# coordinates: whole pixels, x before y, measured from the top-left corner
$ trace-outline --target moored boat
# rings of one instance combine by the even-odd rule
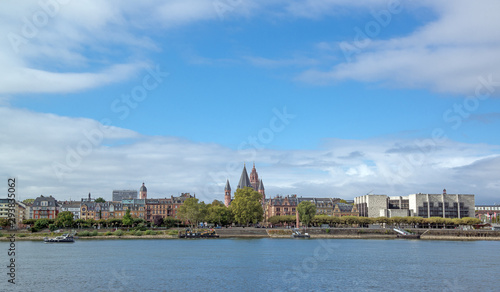
[[[63,234],[63,235],[55,237],[56,238],[49,238],[45,237],[44,240],[45,243],[72,243],[74,242],[74,238],[72,234]]]
[[[412,239],[420,239],[420,235],[418,234],[409,232],[405,230],[403,230],[399,228],[393,228],[393,230],[397,232],[397,238]]]
[[[292,234],[291,237],[294,238],[310,238],[310,235],[307,233],[303,234],[299,231],[296,229],[294,229]]]

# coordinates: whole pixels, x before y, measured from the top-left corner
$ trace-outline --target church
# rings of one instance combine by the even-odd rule
[[[262,203],[264,204],[266,199],[265,195],[265,191],[262,179],[259,180],[258,174],[255,167],[255,162],[249,177],[245,164],[244,165],[242,173],[238,184],[237,189],[242,189],[246,187],[250,187],[259,192],[262,196]],[[227,208],[232,201],[231,194],[231,187],[229,181],[227,179],[224,191],[225,193],[225,198],[224,203]]]

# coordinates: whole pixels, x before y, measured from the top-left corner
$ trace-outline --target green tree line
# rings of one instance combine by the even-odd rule
[[[480,224],[482,220],[475,218],[468,217],[462,218],[453,218],[432,217],[428,218],[416,217],[379,217],[375,218],[351,216],[337,217],[325,215],[315,215],[311,221],[311,225],[315,226],[319,226],[326,224],[332,227],[349,227],[353,226],[368,227],[369,224],[383,224],[417,228],[428,228],[451,227]],[[279,224],[292,224],[296,221],[295,216],[290,215],[288,216],[274,216],[268,219],[268,222],[274,225]]]

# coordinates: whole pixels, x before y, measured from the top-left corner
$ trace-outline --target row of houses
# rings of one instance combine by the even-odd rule
[[[83,198],[79,201],[57,201],[53,196],[39,196],[31,204],[15,201],[15,215],[17,227],[22,228],[27,227],[21,223],[26,219],[55,219],[60,212],[68,211],[73,213],[73,219],[85,219],[104,220],[116,218],[121,219],[129,209],[132,217],[139,218],[152,222],[158,218],[177,218],[177,210],[183,204],[186,199],[194,197],[187,193],[183,193],[179,196],[170,196],[170,198],[147,199],[147,190],[144,185],[141,188],[141,199],[128,198],[120,201],[97,202],[92,198],[90,192],[87,198]],[[9,218],[8,209],[9,199],[0,199],[0,218]]]
[[[338,217],[349,216],[360,216],[356,206],[352,204],[353,202],[346,201],[339,198],[326,198],[304,197],[298,197],[297,195],[283,196],[278,195],[265,201],[263,205],[264,211],[265,221],[274,216],[282,216],[291,215],[295,216],[297,212],[297,207],[301,202],[306,201],[310,202],[316,206],[316,215],[325,215]]]

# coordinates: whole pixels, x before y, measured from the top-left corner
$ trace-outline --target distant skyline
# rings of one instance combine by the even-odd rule
[[[207,202],[224,199],[224,184],[228,178],[234,193],[244,162],[250,170],[253,162],[266,188],[267,197],[282,195],[352,198],[369,193],[393,196],[415,193],[440,193],[445,187],[449,193],[476,194],[476,204],[500,203],[500,66],[499,3],[495,1],[354,1],[338,0],[270,1],[182,0],[136,2],[135,1],[47,1],[0,2],[0,135],[0,172],[4,178],[18,177],[18,199],[52,195],[59,200],[79,199],[89,194],[110,200],[114,189],[138,189],[144,181],[150,197],[166,197],[188,192]]]

